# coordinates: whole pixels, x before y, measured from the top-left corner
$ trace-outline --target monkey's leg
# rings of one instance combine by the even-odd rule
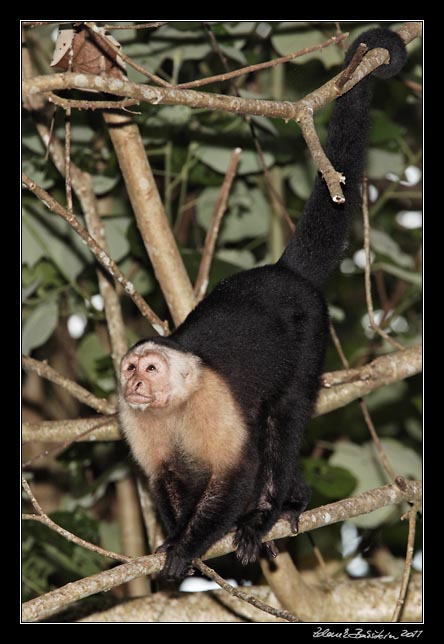
[[[196,506],[186,525],[180,530],[175,532],[173,537],[169,539],[166,562],[162,573],[165,577],[180,579],[187,573],[193,559],[200,556],[232,527],[246,506],[254,481],[254,479],[245,471],[238,470],[221,479],[213,476]]]
[[[244,565],[257,559],[262,548],[262,538],[268,532],[285,509],[291,510],[292,526],[297,526],[299,515],[305,508],[310,497],[309,491],[297,469],[298,465],[300,444],[303,431],[311,412],[311,404],[301,404],[301,398],[286,397],[268,420],[264,456],[262,492],[257,507],[239,520],[235,538],[237,548],[236,555]]]

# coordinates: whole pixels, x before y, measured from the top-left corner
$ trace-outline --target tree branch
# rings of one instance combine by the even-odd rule
[[[34,371],[40,376],[62,387],[80,401],[102,414],[112,414],[116,413],[116,406],[105,399],[99,399],[87,390],[73,381],[65,377],[47,364],[48,363],[39,361],[27,356],[22,355],[22,364],[23,368],[29,371]]]
[[[370,326],[377,334],[393,346],[399,350],[403,350],[403,346],[392,338],[384,331],[380,327],[375,320],[373,303],[371,289],[371,265],[370,242],[370,231],[369,220],[368,201],[367,178],[365,177],[363,182],[362,201],[363,222],[364,236],[365,264],[365,271],[364,275],[365,283],[365,295]]]
[[[314,126],[312,107],[308,106],[306,110],[302,111],[296,120],[300,125],[303,136],[315,164],[327,185],[332,200],[336,203],[345,203],[345,198],[340,184],[345,183],[346,177],[341,173],[335,170],[325,153],[321,145]]]
[[[167,332],[166,322],[162,322],[136,290],[131,282],[129,282],[118,266],[105,251],[94,239],[78,221],[74,214],[68,211],[47,192],[39,186],[25,174],[22,172],[22,182],[34,195],[38,197],[49,210],[62,217],[84,241],[93,253],[100,264],[120,283],[139,309],[142,314],[151,324],[156,331],[161,335],[165,335]]]
[[[219,575],[212,569],[203,563],[200,559],[193,560],[193,566],[209,578],[213,580],[223,589],[231,595],[240,599],[263,611],[264,612],[292,623],[299,623],[301,620],[286,610],[277,609],[265,603],[253,595],[233,586]]]
[[[84,418],[73,420],[64,420],[44,421],[37,423],[32,423],[24,421],[22,424],[22,442],[29,442],[36,441],[43,442],[52,442],[59,443],[65,441],[73,441],[87,433],[81,440],[88,441],[121,440],[122,436],[119,430],[117,418],[106,416],[97,416],[90,418]]]
[[[161,570],[165,561],[165,553],[160,553],[139,558],[131,562],[120,565],[112,569],[87,577],[24,603],[22,617],[24,621],[35,621],[53,614],[80,599],[114,587],[142,575],[152,574]],[[413,503],[419,502],[422,496],[422,487],[420,481],[407,481],[404,490],[395,485],[386,486],[368,491],[358,496],[333,503],[302,513],[300,518],[298,534],[364,514],[385,506],[407,501]],[[217,557],[234,550],[233,539],[235,533],[231,532],[215,544],[202,559]],[[269,533],[264,537],[263,541],[292,536],[291,527],[287,519],[280,519]]]
[[[237,147],[233,152],[216,202],[210,223],[208,229],[194,290],[196,301],[200,302],[204,297],[208,286],[210,269],[220,225],[224,214],[226,210],[231,187],[234,179],[242,150]]]
[[[360,369],[335,372],[322,376],[324,382],[333,382],[339,379],[337,374],[344,374],[346,379],[353,373],[353,381],[331,387],[320,391],[315,411],[314,416],[322,415],[347,404],[356,399],[366,395],[372,391],[381,387],[412,376],[422,371],[422,347],[418,345],[411,348],[385,355],[378,358]]]
[[[72,619],[69,613],[63,621],[76,621],[84,623],[128,623],[205,623],[278,623],[282,620],[266,614],[220,589],[206,592],[186,593],[178,593],[172,596],[170,592],[159,592],[154,595],[126,602],[91,613],[84,617],[78,618],[78,611],[72,611]],[[312,611],[307,622],[334,622],[353,623],[357,622],[378,623],[390,621],[390,607],[396,599],[399,582],[387,578],[361,579],[338,583],[332,598],[332,616],[328,619],[322,619]],[[410,584],[403,615],[404,622],[422,622],[422,574],[414,574]],[[248,593],[271,605],[279,606],[278,600],[269,587],[265,585],[248,587]]]
[[[224,73],[180,84],[175,87],[182,89],[188,89],[198,87],[217,82],[223,82],[244,75],[270,68],[280,64],[288,62],[298,57],[301,57],[309,53],[323,49],[333,44],[339,44],[348,37],[349,33],[344,33],[335,36],[320,44],[305,48],[284,56],[280,57],[264,62],[248,66]]]
[[[176,244],[146,153],[138,126],[129,115],[105,112],[104,116],[122,173],[140,233],[149,256],[166,302],[176,325],[180,324],[195,306],[195,300],[192,286]]]
[[[415,504],[408,513],[408,517],[409,525],[407,547],[404,569],[399,596],[397,600],[396,605],[392,619],[392,623],[399,621],[401,613],[403,609],[408,588],[413,557],[415,535],[418,506]],[[405,519],[405,514],[401,519]]]
[[[24,98],[43,92],[65,89],[98,90],[128,98],[134,98],[154,104],[179,105],[245,114],[265,116],[287,120],[296,119],[310,106],[315,112],[337,98],[336,83],[340,77],[340,73],[301,100],[294,102],[242,98],[175,88],[154,87],[132,83],[124,80],[80,73],[66,73],[40,76],[24,81],[22,87]],[[380,66],[387,63],[389,55],[386,49],[376,48],[369,52],[344,87],[344,92],[349,90],[363,78]],[[422,22],[409,22],[397,31],[407,44],[422,34]]]

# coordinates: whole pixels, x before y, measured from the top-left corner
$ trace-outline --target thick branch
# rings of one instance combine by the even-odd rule
[[[422,349],[419,345],[414,347],[379,357],[367,365],[359,369],[347,370],[323,375],[329,383],[338,379],[338,374],[344,374],[346,378],[350,377],[350,371],[358,379],[326,389],[320,391],[314,415],[321,415],[343,406],[381,387],[412,376],[422,371]]]
[[[169,224],[145,150],[139,128],[127,114],[104,113],[104,119],[108,126],[111,139],[115,150],[139,229],[166,302],[176,325],[180,324],[195,306],[195,300],[193,290]]]
[[[65,73],[52,75],[38,76],[23,82],[23,93],[24,97],[42,92],[65,89],[98,90],[128,98],[134,98],[154,104],[179,105],[244,114],[265,116],[287,120],[296,119],[310,106],[315,112],[337,98],[336,83],[342,74],[339,74],[301,100],[294,103],[288,102],[241,98],[174,88],[149,87],[117,79],[79,73]],[[387,63],[389,55],[385,49],[377,48],[368,53],[344,88],[344,92],[350,89],[379,66]],[[397,31],[407,44],[422,34],[422,22],[409,22]]]
[[[161,570],[166,556],[162,553],[147,556],[72,583],[27,602],[23,606],[23,621],[35,621],[53,614],[80,599],[114,587],[142,575],[152,574]],[[407,481],[402,490],[397,485],[390,485],[368,491],[358,496],[333,503],[303,513],[300,518],[298,534],[374,511],[379,508],[404,502],[419,503],[422,497],[421,481]],[[229,533],[209,550],[203,558],[211,558],[234,551],[233,541],[234,533]],[[291,527],[287,519],[280,519],[269,533],[264,537],[263,541],[292,536]]]
[[[166,328],[165,323],[158,318],[139,293],[135,289],[133,284],[128,280],[114,261],[95,240],[78,221],[74,214],[68,211],[47,192],[39,186],[25,174],[22,172],[22,181],[27,188],[40,199],[47,208],[64,219],[69,224],[88,246],[95,256],[98,261],[123,287],[125,291],[131,298],[139,309],[142,314],[152,325],[157,332],[162,335],[166,335]]]
[[[116,411],[116,407],[105,399],[99,399],[87,390],[70,379],[65,377],[47,364],[24,355],[22,357],[22,365],[24,369],[34,371],[40,376],[64,388],[76,398],[80,401],[102,414],[114,414]]]
[[[422,368],[422,356],[421,345],[380,357],[359,369],[345,370],[324,374],[323,378],[329,388],[320,391],[314,415],[323,415],[343,406],[383,386],[388,385],[419,373]],[[59,421],[46,421],[38,423],[23,423],[23,430],[22,434],[24,442],[35,441],[60,442],[79,437],[84,431],[98,422],[107,422],[105,426],[94,432],[93,436],[87,435],[83,440],[117,440],[121,438],[117,421],[101,416],[94,418]],[[351,372],[354,381],[347,382]],[[344,383],[333,386],[336,382],[343,382],[342,378],[346,379]]]
[[[221,590],[215,590],[207,592],[179,593],[172,596],[170,592],[159,592],[152,596],[121,603],[116,606],[90,614],[78,620],[79,622],[112,623],[170,623],[174,622],[187,623],[237,623],[241,622],[256,623],[278,623],[282,620],[270,616]],[[333,618],[325,621],[350,623],[357,622],[388,622],[390,618],[390,608],[396,599],[398,585],[396,581],[385,578],[377,579],[361,579],[337,584],[334,594],[337,610]],[[422,622],[422,576],[416,573],[411,581],[402,618],[407,622]],[[279,606],[276,597],[268,586],[262,585],[247,588],[250,594],[275,607]],[[312,610],[310,622],[320,621]],[[73,613],[73,620],[78,618]]]
[[[81,440],[88,441],[118,440],[122,438],[121,434],[118,427],[118,422],[116,418],[100,416],[90,418],[85,418],[73,420],[65,420],[45,421],[37,423],[23,422],[22,427],[22,442],[29,442],[35,441],[44,442],[53,442],[58,443],[66,441],[75,440],[88,432]]]

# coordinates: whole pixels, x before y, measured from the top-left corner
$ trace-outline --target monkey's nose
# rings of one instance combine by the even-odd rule
[[[138,381],[135,385],[134,389],[137,391],[143,384],[142,381]]]

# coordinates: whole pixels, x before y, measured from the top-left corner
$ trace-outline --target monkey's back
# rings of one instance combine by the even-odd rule
[[[282,265],[269,265],[240,273],[220,282],[210,294],[189,315],[181,326],[171,335],[171,339],[183,349],[199,356],[206,364],[222,374],[233,389],[236,397],[254,422],[258,413],[273,404],[274,400],[280,399],[290,385],[294,388],[295,377],[299,382],[301,395],[314,400],[318,387],[318,381],[324,357],[328,324],[327,308],[322,293],[306,280]]]

